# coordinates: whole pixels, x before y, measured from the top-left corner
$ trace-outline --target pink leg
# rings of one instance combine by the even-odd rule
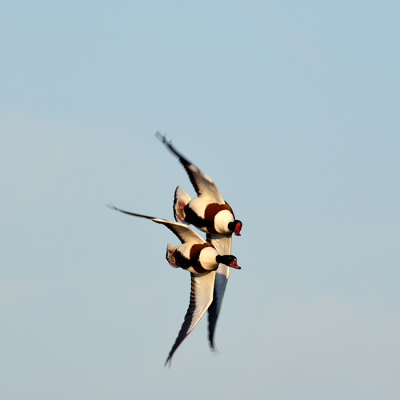
[[[180,214],[176,214],[177,218],[181,220],[182,221],[184,221],[184,216],[183,218]]]
[[[180,209],[183,209],[185,206],[186,205],[182,202],[178,201],[178,205]]]

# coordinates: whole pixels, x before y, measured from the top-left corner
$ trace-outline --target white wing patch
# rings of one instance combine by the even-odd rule
[[[204,239],[188,226],[184,224],[171,221],[160,218],[153,217],[141,214],[131,212],[120,209],[111,204],[107,204],[108,207],[117,211],[130,215],[137,217],[151,220],[154,222],[165,225],[169,229],[180,239],[181,243],[190,243],[201,244],[205,243]]]
[[[183,164],[195,189],[198,196],[206,198],[213,202],[220,204],[224,204],[224,201],[219,191],[212,180],[208,176],[203,173],[196,167],[192,164]]]
[[[169,354],[165,364],[171,363],[172,356],[182,342],[195,327],[211,304],[213,300],[213,295],[215,275],[215,270],[206,274],[197,274],[191,273],[191,289],[189,306],[180,331],[176,340]]]

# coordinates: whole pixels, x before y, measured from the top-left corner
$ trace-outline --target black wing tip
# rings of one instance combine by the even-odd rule
[[[220,353],[218,349],[215,344],[214,339],[214,332],[210,332],[208,337],[210,349],[212,352],[213,353],[219,355]]]
[[[209,343],[210,349],[212,352],[212,353],[216,354],[220,354],[219,350],[218,349],[215,344],[213,339],[209,339]]]
[[[172,355],[169,355],[167,359],[164,364],[165,369],[168,365],[168,368],[171,368],[172,360]]]
[[[176,222],[178,222],[178,220],[175,209],[175,205],[177,202],[177,194],[176,194],[179,187],[180,186],[177,186],[174,193],[173,208],[173,214]]]
[[[108,203],[106,203],[106,207],[107,207],[113,210],[120,211],[122,211],[110,202]]]
[[[215,352],[216,350],[216,348],[214,342],[213,332],[209,332],[208,338],[209,342],[209,344],[211,351]]]
[[[166,134],[164,135],[162,135],[158,130],[155,134],[155,135],[159,140],[165,144],[166,142],[167,144]]]
[[[178,155],[175,149],[174,149],[172,145],[172,141],[170,139],[168,142],[167,138],[167,134],[163,135],[162,136],[161,132],[157,131],[155,134],[156,137],[165,145],[175,154],[179,157],[179,153]]]
[[[167,367],[171,368],[172,360],[172,358],[175,352],[179,346],[182,341],[179,341],[178,346],[176,342],[178,341],[179,337],[179,335],[177,339],[177,340],[170,351],[166,360],[164,364],[164,368],[165,367],[169,366]]]
[[[172,140],[167,140],[166,134],[162,135],[158,130],[155,135],[164,145],[168,147],[168,148],[175,156],[179,158],[179,160],[181,163],[185,168],[189,165],[194,165],[186,159],[183,155],[178,152],[176,148],[172,145]]]
[[[158,222],[153,220],[157,218],[141,214],[131,212],[120,209],[110,203],[106,204],[106,206],[107,206],[107,207],[116,211],[118,211],[125,214],[130,215],[141,218],[152,220],[155,222]]]

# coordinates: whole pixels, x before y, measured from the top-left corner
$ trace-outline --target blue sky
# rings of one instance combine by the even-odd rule
[[[3,190],[1,198],[0,363],[0,397],[13,400],[170,398],[267,399],[396,399],[399,393],[400,351],[400,295],[399,129],[400,5],[395,1],[280,2],[246,1],[188,2],[82,1],[76,2],[24,1],[3,3],[0,18],[0,180]],[[164,257],[167,242],[178,243],[172,233],[157,224],[119,214],[105,207],[108,201],[127,210],[172,219],[173,191],[178,184],[193,195],[193,189],[182,167],[153,135],[157,130],[166,133],[178,149],[212,178],[243,224],[242,237],[233,239],[232,250],[243,270],[232,271],[216,333],[217,356],[209,351],[205,320],[201,322],[175,353],[170,370],[162,366],[181,326],[189,301],[189,273],[170,268]]]

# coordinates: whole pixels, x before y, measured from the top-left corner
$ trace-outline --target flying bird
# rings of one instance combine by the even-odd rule
[[[216,273],[217,268],[222,264],[229,268],[242,269],[237,264],[237,260],[235,256],[229,255],[220,255],[216,249],[202,238],[188,226],[184,224],[122,210],[112,205],[106,205],[112,209],[130,215],[151,220],[157,223],[162,224],[172,231],[178,238],[182,244],[178,246],[171,244],[167,245],[166,259],[172,267],[177,268],[179,267],[189,271],[191,275],[191,289],[189,306],[177,338],[164,365],[170,364],[174,353],[182,342],[194,328],[200,320],[213,301],[213,297]]]
[[[179,186],[176,188],[173,208],[175,218],[177,222],[186,222],[209,234],[220,234],[229,236],[233,233],[239,237],[242,226],[242,222],[235,219],[234,214],[229,204],[224,201],[219,191],[212,180],[189,161],[173,147],[172,143],[165,138],[160,132],[156,132],[157,137],[179,160],[185,169],[193,185],[198,197],[193,199]]]
[[[231,254],[231,247],[232,233],[239,237],[242,226],[242,221],[236,220],[232,208],[224,200],[211,178],[206,175],[177,151],[170,141],[167,141],[166,137],[159,132],[156,132],[156,136],[179,160],[188,174],[190,180],[193,185],[198,197],[193,199],[179,186],[176,188],[175,193],[173,206],[173,210],[175,221],[194,225],[199,229],[207,233],[207,241],[222,255],[227,255]],[[230,270],[225,264],[220,264],[216,272],[213,301],[208,310],[209,332],[209,340],[211,348],[215,351],[214,336],[216,325],[228,279]]]

